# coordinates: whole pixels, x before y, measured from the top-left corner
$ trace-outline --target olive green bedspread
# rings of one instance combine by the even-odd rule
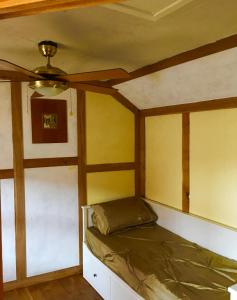
[[[156,224],[141,226],[127,231],[114,233],[107,236],[102,235],[94,228],[87,229],[87,242],[88,246],[95,255],[139,294],[144,298],[148,300],[196,299],[209,300],[229,300],[230,298],[227,288],[237,282],[237,262],[225,258],[215,254],[170,232]]]

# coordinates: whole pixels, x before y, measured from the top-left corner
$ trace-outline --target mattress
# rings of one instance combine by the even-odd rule
[[[227,288],[237,282],[237,262],[223,257],[209,251],[174,234],[156,224],[136,227],[130,230],[119,232],[106,236],[100,234],[98,230],[92,227],[87,230],[87,243],[89,248],[98,259],[99,259],[121,278],[142,297],[148,300],[170,300],[174,299],[211,300],[229,300],[230,298]]]

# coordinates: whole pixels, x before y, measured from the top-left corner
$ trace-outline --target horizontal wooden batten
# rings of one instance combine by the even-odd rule
[[[3,169],[1,170],[0,171],[0,179],[9,179],[14,178],[14,170],[12,169]]]
[[[24,168],[37,168],[50,167],[63,166],[67,166],[78,165],[78,157],[60,157],[58,158],[48,158],[30,159],[24,159]]]
[[[129,162],[127,163],[119,163],[101,164],[87,165],[86,168],[86,172],[89,173],[103,172],[112,171],[132,170],[135,170],[136,166],[135,162]]]
[[[237,108],[237,97],[233,97],[229,98],[226,98],[210,100],[184,104],[175,105],[169,106],[159,107],[141,110],[141,114],[144,116],[152,116],[170,114],[174,114],[186,112],[195,112],[213,110],[226,109],[233,108]]]
[[[129,73],[130,77],[129,79],[119,79],[109,80],[108,83],[112,86],[131,80],[157,72],[180,64],[200,58],[213,54],[226,50],[237,47],[237,36],[236,34],[217,41],[213,43],[210,43],[200,47],[184,52],[168,58],[162,60],[158,62],[138,69],[134,71]]]
[[[55,280],[82,273],[82,267],[80,266],[75,266],[77,267],[73,267],[56,271],[35,276],[31,277],[28,277],[22,280],[20,280],[4,283],[4,292],[9,291],[20,288],[24,288],[30,286],[38,284]]]

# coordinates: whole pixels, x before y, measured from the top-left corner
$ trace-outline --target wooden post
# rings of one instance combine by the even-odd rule
[[[82,249],[83,237],[83,233],[82,210],[82,206],[87,204],[87,188],[86,165],[86,105],[85,92],[77,89],[77,120],[78,150],[78,178],[79,200],[79,238],[80,260],[80,265],[82,265],[83,257]]]
[[[182,170],[183,174],[182,195],[182,204],[183,212],[189,213],[189,209],[190,203],[189,203],[190,183],[190,173],[189,166],[190,136],[190,114],[188,113],[183,113],[182,116]]]
[[[16,270],[17,280],[24,279],[26,276],[26,237],[25,214],[25,189],[24,170],[23,161],[24,157],[23,144],[23,136],[22,113],[22,104],[21,87],[21,83],[15,82],[11,84],[11,91],[12,113],[12,125],[13,147],[13,153],[14,175],[14,189],[15,211],[15,224],[16,246]]]

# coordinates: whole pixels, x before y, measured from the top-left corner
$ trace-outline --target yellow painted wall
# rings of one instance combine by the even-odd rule
[[[93,204],[106,201],[113,200],[125,197],[134,196],[134,171],[115,171],[111,172],[107,172],[91,173],[87,174],[87,188],[88,204]]]
[[[149,117],[146,118],[146,197],[164,204],[180,209],[182,208],[182,115],[172,115]]]
[[[237,228],[237,109],[222,110],[196,113],[191,113],[191,119],[190,164],[191,189],[190,198],[190,207],[191,213],[231,226]]]
[[[130,162],[134,161],[134,114],[122,105],[110,95],[106,95],[89,92],[86,95],[86,119],[87,141],[87,163],[90,164],[114,163],[123,162]]]

